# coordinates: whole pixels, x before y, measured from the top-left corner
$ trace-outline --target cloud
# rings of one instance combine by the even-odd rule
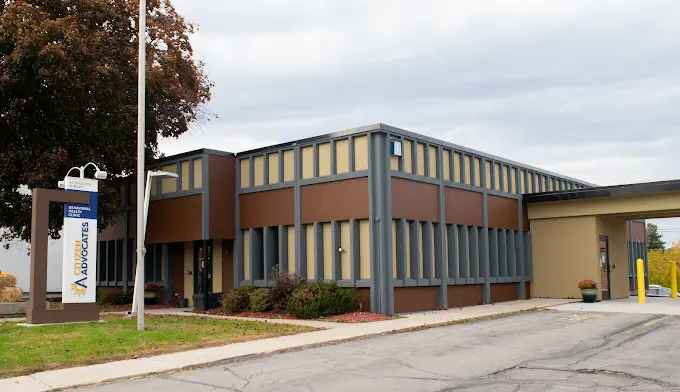
[[[679,178],[680,168],[673,163],[680,145],[680,24],[680,3],[671,0],[636,2],[606,1],[440,1],[420,2],[393,0],[327,2],[298,0],[245,2],[174,0],[179,12],[200,28],[192,40],[197,58],[204,60],[215,86],[210,109],[220,117],[175,141],[161,142],[163,152],[174,153],[194,148],[207,147],[236,152],[280,142],[381,122],[604,185]]]

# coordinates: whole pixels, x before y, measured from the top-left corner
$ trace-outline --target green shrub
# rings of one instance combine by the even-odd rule
[[[223,294],[221,300],[224,312],[227,313],[239,313],[249,310],[250,302],[250,294],[257,289],[255,286],[239,286]]]
[[[307,284],[298,287],[289,298],[286,309],[290,313],[299,318],[308,319],[324,317],[351,312],[353,305],[353,293],[352,289],[339,287],[335,282],[328,283],[318,282],[319,283]]]
[[[270,295],[272,308],[276,313],[285,311],[288,300],[296,288],[306,283],[306,278],[298,274],[289,274],[279,271],[278,266],[275,266],[272,275],[272,280],[273,284],[270,290]]]
[[[133,295],[131,291],[122,291],[119,293],[110,295],[108,298],[108,303],[109,303],[113,305],[127,305],[132,303],[133,301]]]
[[[270,293],[270,289],[266,288],[259,288],[249,294],[250,306],[250,310],[253,312],[266,312],[272,310],[272,306]]]
[[[108,304],[110,300],[108,289],[104,288],[97,288],[96,295],[96,300],[97,304],[101,305],[104,304]]]

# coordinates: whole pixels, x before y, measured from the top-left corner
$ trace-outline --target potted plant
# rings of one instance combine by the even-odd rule
[[[159,286],[157,284],[153,283],[149,283],[145,285],[144,294],[144,303],[147,305],[151,305],[156,304],[157,300],[157,294],[159,290]]]
[[[581,291],[583,302],[589,303],[593,303],[597,301],[598,287],[598,283],[593,280],[583,280],[578,283],[578,286]]]

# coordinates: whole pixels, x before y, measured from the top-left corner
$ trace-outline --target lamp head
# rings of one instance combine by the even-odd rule
[[[107,172],[105,171],[100,170],[96,170],[94,176],[96,179],[101,180],[105,180],[107,177]]]
[[[63,180],[59,180],[61,181],[58,181],[58,188],[63,189],[65,188],[65,182]]]

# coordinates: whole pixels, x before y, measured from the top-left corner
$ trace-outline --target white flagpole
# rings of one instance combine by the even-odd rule
[[[145,83],[146,45],[145,41],[146,21],[146,0],[140,0],[139,11],[139,32],[138,85],[138,125],[137,188],[136,217],[137,227],[136,231],[137,237],[136,249],[137,253],[137,276],[134,294],[137,300],[137,309],[133,309],[137,314],[137,327],[138,331],[144,331],[144,301],[143,297],[144,283],[144,254],[145,232],[144,222],[145,188],[144,184],[145,170]]]

